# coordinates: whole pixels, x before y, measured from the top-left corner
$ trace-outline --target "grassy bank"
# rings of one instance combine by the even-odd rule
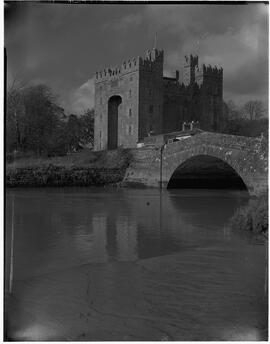
[[[268,195],[265,191],[265,193],[255,199],[251,199],[248,205],[240,209],[236,212],[231,220],[231,225],[234,230],[246,231],[252,233],[259,235],[263,235],[266,238],[268,238]]]
[[[125,172],[130,160],[129,150],[119,150],[104,152],[93,152],[89,150],[83,150],[83,151],[65,156],[47,158],[23,157],[15,159],[12,163],[7,164],[6,169],[6,184],[8,187],[25,186],[73,186],[101,185],[121,182],[124,176]]]

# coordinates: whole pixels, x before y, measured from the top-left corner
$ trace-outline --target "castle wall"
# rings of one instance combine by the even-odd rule
[[[108,102],[111,97],[116,96],[121,96],[122,102],[118,108],[118,147],[135,147],[138,140],[138,128],[139,106],[139,59],[134,60],[123,63],[120,69],[108,69],[100,73],[97,73],[95,83],[95,114],[94,147],[95,150],[103,150],[108,148]]]
[[[184,116],[184,108],[182,104],[182,102],[180,98],[172,97],[164,97],[164,106],[163,127],[163,131],[164,133],[168,133],[177,130],[179,130],[180,126],[180,124],[183,120]]]
[[[142,140],[151,133],[156,135],[181,130],[183,122],[199,121],[201,129],[209,131],[218,131],[223,109],[223,70],[216,67],[198,66],[198,56],[185,57],[183,83],[179,83],[179,74],[177,70],[175,79],[163,77],[163,51],[153,50],[147,52],[145,58],[139,57],[123,62],[121,66],[96,73],[95,86],[95,115],[94,150],[101,150],[108,149],[108,110],[108,100],[114,96],[120,96],[122,101],[118,108],[118,138],[117,147],[131,148],[136,146],[137,142]]]
[[[164,92],[163,97],[163,132],[166,133],[174,131],[181,130],[183,121],[190,121],[190,116],[189,103],[190,95],[189,88],[182,84],[180,85],[176,79],[168,80],[168,78],[164,78],[163,81]]]

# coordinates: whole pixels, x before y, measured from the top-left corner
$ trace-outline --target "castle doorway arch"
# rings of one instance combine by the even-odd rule
[[[118,123],[119,111],[119,107],[122,102],[122,98],[118,95],[117,95],[110,97],[108,103],[108,149],[116,149],[118,146]]]

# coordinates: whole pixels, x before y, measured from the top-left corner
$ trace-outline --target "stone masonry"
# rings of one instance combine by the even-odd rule
[[[152,51],[147,51],[145,58],[137,57],[124,62],[117,68],[107,68],[95,74],[95,115],[94,150],[115,149],[119,147],[128,148],[133,148],[147,136],[181,130],[184,121],[199,121],[201,130],[218,131],[223,101],[223,69],[204,65],[199,66],[198,56],[186,56],[184,62],[183,80],[179,81],[179,72],[176,71],[175,77],[164,77],[163,72],[164,54],[162,50],[153,49]]]
[[[152,147],[148,146],[138,149],[133,150],[133,158],[132,162],[127,170],[124,181],[126,185],[139,184],[145,186],[158,187],[161,185],[166,188],[175,170],[191,158],[198,156],[208,156],[216,158],[228,164],[241,178],[250,194],[253,195],[258,195],[268,188],[268,159],[267,144],[260,138],[255,138],[221,134],[208,132],[202,132],[183,140],[169,144]]]

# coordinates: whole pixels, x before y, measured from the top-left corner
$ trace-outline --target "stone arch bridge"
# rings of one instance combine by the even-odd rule
[[[192,136],[169,144],[157,146],[144,146],[146,147],[131,150],[133,158],[123,181],[124,185],[131,185],[157,187],[166,188],[174,172],[186,162],[190,159],[203,156],[208,156],[216,158],[227,164],[231,167],[242,180],[247,189],[251,195],[258,195],[268,187],[268,159],[267,144],[263,138],[254,138],[206,132],[202,132]]]

